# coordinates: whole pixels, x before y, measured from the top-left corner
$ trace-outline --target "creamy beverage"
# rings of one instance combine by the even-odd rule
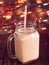
[[[37,28],[36,23],[35,21],[25,21],[28,19],[29,20],[27,17],[27,5],[25,5],[25,10],[24,17],[24,21],[20,21],[16,26],[16,28],[14,34],[12,34],[8,37],[7,44],[8,56],[9,54],[10,58],[15,59],[17,58],[19,60],[23,63],[28,62],[32,60],[34,60],[38,59],[39,55],[39,34],[36,28]],[[11,43],[11,42],[14,37],[15,52],[15,54],[13,55],[11,50],[12,50],[11,46],[12,48]]]
[[[15,49],[15,53],[18,59],[22,62],[27,62],[33,60],[38,59],[39,55],[39,33],[37,31],[36,32],[34,28],[29,28],[23,29],[25,28],[22,28],[18,29],[16,32],[15,30],[14,37]]]

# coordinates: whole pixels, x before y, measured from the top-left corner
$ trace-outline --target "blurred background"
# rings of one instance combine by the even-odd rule
[[[27,19],[30,19],[32,22],[34,19],[37,24],[38,24],[38,23],[42,25],[41,26],[43,26],[42,24],[44,24],[44,26],[46,26],[45,23],[48,25],[49,23],[49,0],[0,0],[0,33],[4,33],[2,32],[8,33],[6,32],[10,33],[13,32],[13,27],[14,29],[16,25],[19,21],[20,21],[24,19],[24,6],[27,5],[28,7],[27,15]],[[44,28],[44,29],[48,29],[45,27]],[[12,30],[9,29],[11,29],[12,27]],[[47,26],[47,27],[48,27],[49,26]],[[43,31],[43,28],[42,29]],[[41,28],[41,27],[40,27],[40,28]]]
[[[24,6],[27,5],[28,6],[27,10],[28,8],[27,13],[27,20],[35,21],[37,23],[37,27],[39,32],[41,36],[42,41],[44,38],[44,42],[46,43],[43,44],[45,49],[46,49],[47,56],[48,54],[49,56],[49,51],[48,53],[49,47],[49,43],[48,45],[49,41],[49,0],[0,0],[0,58],[4,57],[3,56],[4,50],[6,46],[8,36],[14,32],[15,30],[15,28],[18,22],[21,22],[19,21],[24,20]],[[49,60],[48,56],[47,59]]]

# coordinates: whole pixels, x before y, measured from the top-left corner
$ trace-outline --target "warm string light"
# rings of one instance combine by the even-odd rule
[[[0,4],[3,4],[5,2],[1,1],[0,0]]]
[[[42,2],[43,4],[42,0],[36,0],[36,2],[41,4]]]
[[[10,5],[5,6],[5,7],[3,6],[3,8],[5,8],[5,9],[2,10],[1,8],[0,11],[1,12],[0,15],[2,15],[3,16],[3,18],[6,18],[6,20],[9,20],[12,19],[12,17],[13,15],[10,14],[7,14],[4,16],[4,11],[7,11],[8,12],[8,10],[12,10],[12,12],[15,11],[14,9],[15,6],[16,8],[19,8],[20,7],[20,10],[18,11],[16,10],[16,14],[15,15],[20,15],[20,17],[24,17],[24,12],[22,10],[20,6],[21,2],[23,4],[25,2],[29,0],[19,0],[17,1],[15,0],[15,3],[17,3],[18,5],[14,5],[14,7],[10,6]],[[44,16],[44,12],[42,12],[43,11],[42,8],[36,8],[36,11],[37,13],[40,13],[39,16]],[[32,19],[34,15],[35,14],[29,11],[27,14],[31,14]],[[2,4],[2,5],[5,4],[6,5],[7,3],[4,3],[4,1],[3,0],[0,0],[0,4]],[[37,3],[42,3],[42,0],[36,0]],[[48,3],[43,3],[43,6],[45,6],[48,5]],[[49,16],[49,11],[46,12],[46,14]],[[41,7],[40,5],[39,7]],[[14,4],[14,1],[13,1]],[[8,7],[6,8],[6,7]],[[12,1],[11,1],[12,2]],[[1,14],[2,13],[2,14]],[[14,14],[14,13],[13,13]]]
[[[28,0],[18,0],[18,3],[23,3],[27,1]]]

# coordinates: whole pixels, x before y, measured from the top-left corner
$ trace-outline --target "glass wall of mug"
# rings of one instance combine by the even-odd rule
[[[10,57],[10,58],[14,59],[18,58],[18,60],[19,60],[23,63],[33,60],[35,60],[39,58],[39,32],[37,30],[36,23],[32,22],[27,22],[26,24],[26,28],[24,28],[24,22],[19,22],[16,26],[15,32],[8,37],[7,43],[7,47],[8,53]],[[12,43],[11,42],[14,37],[14,43],[15,51],[15,55],[12,54],[11,49],[11,45]],[[10,48],[10,49],[9,50],[9,48]]]

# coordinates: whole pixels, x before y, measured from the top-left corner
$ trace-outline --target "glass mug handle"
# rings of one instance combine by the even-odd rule
[[[14,37],[14,34],[13,34],[9,35],[9,36],[7,40],[7,48],[8,54],[11,59],[16,59],[17,58],[15,54],[14,56],[12,53],[11,46],[11,42]]]

